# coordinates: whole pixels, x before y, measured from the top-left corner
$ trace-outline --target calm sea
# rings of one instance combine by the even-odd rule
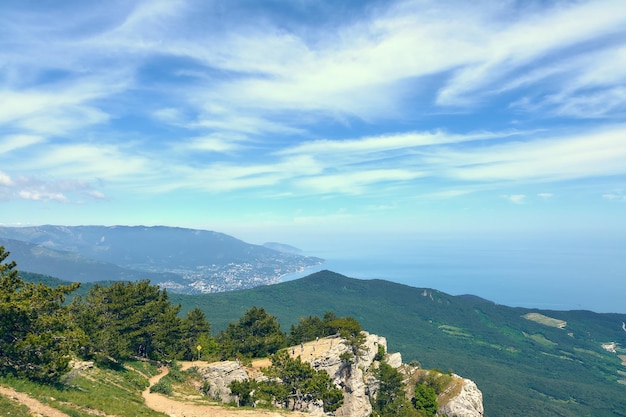
[[[327,259],[324,264],[301,273],[287,276],[284,280],[296,279],[320,270],[326,269],[351,277],[365,279],[379,278],[416,287],[433,288],[453,295],[473,294],[503,305],[558,310],[584,309],[599,312],[626,313],[626,237],[584,236],[544,236],[508,239],[498,238],[407,238],[399,240],[381,240],[344,243],[336,242],[330,249],[326,243],[324,249],[311,250],[306,253]]]

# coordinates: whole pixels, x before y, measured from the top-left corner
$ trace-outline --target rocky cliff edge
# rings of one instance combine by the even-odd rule
[[[349,348],[340,337],[328,337],[289,348],[292,357],[299,357],[304,361],[309,362],[314,369],[327,371],[336,385],[344,391],[344,403],[333,415],[339,417],[368,417],[372,410],[370,399],[376,396],[378,384],[373,372],[379,365],[375,359],[380,345],[387,352],[387,342],[384,337],[364,332],[365,341],[360,355],[351,363],[341,359],[343,353],[348,352]],[[465,417],[482,417],[484,413],[481,392],[473,381],[452,374],[444,391],[440,393],[437,400],[439,405],[438,415]],[[199,373],[210,385],[209,395],[227,402],[235,400],[227,386],[234,380],[242,381],[250,378],[263,379],[260,368],[270,366],[269,360],[260,360],[247,367],[236,361],[217,362],[200,368]],[[418,374],[428,372],[411,365],[404,364],[400,353],[387,353],[384,359],[387,363],[400,371],[405,377],[407,381],[414,380]],[[318,416],[326,415],[319,404],[309,404],[310,414]]]

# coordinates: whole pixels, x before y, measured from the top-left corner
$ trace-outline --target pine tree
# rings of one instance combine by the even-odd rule
[[[183,344],[183,357],[187,359],[194,359],[198,354],[197,347],[198,345],[209,354],[212,346],[215,342],[211,340],[210,334],[211,330],[211,325],[207,322],[205,314],[198,308],[195,308],[188,312],[186,317],[182,321],[182,329],[184,337]]]
[[[218,341],[221,347],[223,357],[228,358],[232,358],[238,355],[246,357],[263,357],[276,352],[281,348],[286,346],[286,336],[280,329],[280,325],[275,317],[270,315],[262,308],[254,307],[245,312],[238,322],[229,324],[223,332],[218,335]]]
[[[18,274],[15,262],[5,263],[9,253],[0,245],[0,375],[11,374],[17,376],[47,382],[57,381],[68,369],[71,353],[82,339],[83,333],[73,324],[68,308],[64,306],[65,296],[78,288],[79,283],[53,288],[44,285],[24,282]]]
[[[75,300],[73,306],[78,321],[89,337],[90,343],[85,350],[85,354],[109,357],[116,359],[125,359],[132,356],[147,357],[155,359],[177,359],[184,355],[184,335],[183,322],[177,315],[180,310],[180,305],[174,307],[170,302],[166,291],[145,281],[135,282],[117,282],[109,287],[97,285],[91,289],[84,300]]]
[[[402,374],[383,360],[376,371],[375,375],[379,382],[379,389],[375,398],[372,402],[372,417],[423,417],[421,411],[416,409],[410,401],[406,397]]]
[[[323,370],[317,371],[307,362],[303,362],[300,357],[295,358],[291,358],[287,352],[283,350],[277,353],[272,356],[272,366],[264,371],[267,376],[280,379],[287,395],[279,399],[286,407],[290,401],[293,409],[304,409],[306,403],[321,400],[325,412],[331,412],[336,410],[342,405],[344,397],[342,392],[339,388],[335,386],[327,372]]]

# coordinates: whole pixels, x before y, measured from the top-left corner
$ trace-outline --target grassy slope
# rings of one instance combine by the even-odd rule
[[[43,385],[24,380],[7,377],[0,377],[0,385],[9,386],[34,398],[73,417],[93,417],[94,414],[103,413],[107,415],[146,417],[157,417],[165,415],[147,408],[140,392],[148,386],[147,378],[134,371],[120,367],[117,369],[93,367],[82,371],[73,371],[66,375],[61,383],[54,385]],[[12,416],[31,415],[24,407],[11,400],[0,397],[0,415]],[[155,374],[156,368],[143,362],[129,362],[129,366],[148,376]]]
[[[262,306],[281,321],[286,330],[302,316],[319,315],[330,310],[341,316],[350,315],[359,320],[365,329],[387,337],[390,351],[401,351],[405,361],[419,360],[425,368],[450,370],[476,381],[483,392],[486,416],[626,416],[626,386],[617,383],[617,369],[624,369],[615,355],[606,352],[600,347],[601,342],[616,341],[626,345],[626,335],[620,327],[626,315],[599,314],[581,311],[557,312],[505,307],[473,296],[452,296],[433,290],[419,289],[379,280],[354,280],[325,270],[299,280],[241,291],[195,296],[171,295],[172,301],[183,304],[183,310],[199,306],[206,314],[215,330],[223,329],[228,322],[234,321],[253,305]],[[532,311],[569,322],[565,329],[550,327],[520,317]]]
[[[16,400],[0,396],[0,416],[23,417],[33,417],[26,406],[20,404]]]

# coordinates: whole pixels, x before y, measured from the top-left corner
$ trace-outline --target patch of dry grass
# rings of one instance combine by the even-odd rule
[[[537,313],[529,313],[522,316],[524,318],[528,320],[536,322],[550,327],[561,328],[565,328],[568,322],[561,320],[557,319]]]

